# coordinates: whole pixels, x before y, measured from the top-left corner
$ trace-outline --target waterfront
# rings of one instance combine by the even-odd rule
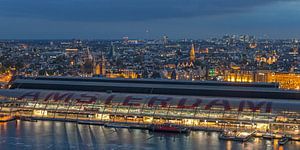
[[[266,149],[273,150],[271,149],[289,150],[300,149],[300,142],[291,141],[284,146],[278,146],[277,142],[256,138],[245,143],[219,140],[217,132],[210,132],[196,131],[192,132],[188,135],[182,134],[158,133],[149,132],[148,130],[126,129],[118,129],[108,128],[101,126],[85,125],[68,122],[42,121],[35,122],[21,121],[11,121],[13,122],[3,123],[0,124],[0,138],[1,150],[24,149],[83,149],[87,150],[91,149],[201,149],[209,149],[214,150],[233,149],[255,150]]]

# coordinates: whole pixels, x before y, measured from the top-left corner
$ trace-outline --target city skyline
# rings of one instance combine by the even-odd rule
[[[0,9],[0,136],[1,150],[30,149],[133,149],[160,149],[205,149],[209,150],[228,149],[291,149],[300,149],[300,29],[300,0],[125,0],[1,0]]]
[[[213,0],[202,0],[200,1],[190,0],[186,2],[182,1],[169,1],[159,2],[156,0],[150,2],[133,0],[131,1],[97,1],[93,0],[85,1],[80,0],[68,1],[39,1],[31,0],[26,2],[18,0],[10,1],[4,0],[0,7],[0,39],[69,39],[73,38],[88,39],[118,39],[125,36],[132,38],[151,39],[159,38],[163,35],[167,35],[172,39],[191,38],[196,39],[214,37],[227,34],[250,34],[259,37],[263,37],[267,35],[272,38],[278,39],[289,38],[299,38],[300,32],[296,27],[300,23],[299,10],[300,2],[296,0],[266,0],[260,1],[256,0],[248,1],[231,0],[227,1]]]

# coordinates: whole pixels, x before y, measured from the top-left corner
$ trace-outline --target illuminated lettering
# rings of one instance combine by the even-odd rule
[[[202,100],[201,99],[197,99],[195,103],[189,106],[186,106],[185,104],[187,100],[186,98],[182,98],[182,100],[181,98],[177,106],[177,108],[191,109],[195,109],[194,108],[199,106],[202,102]]]
[[[32,98],[33,101],[37,101],[39,97],[40,93],[41,92],[28,92],[22,95],[23,96],[18,97],[18,100],[23,100],[25,98]]]
[[[266,113],[271,113],[272,109],[272,102],[268,102],[266,105]]]
[[[106,97],[105,104],[106,105],[111,105],[112,101],[115,96],[116,95],[110,95],[107,99]]]
[[[250,108],[252,112],[258,112],[256,111],[261,110],[261,109],[266,103],[266,107],[265,111],[266,113],[270,113],[271,112],[272,102],[269,102],[267,103],[263,101],[264,102],[260,102],[255,105],[253,102],[249,101],[243,101],[241,102],[240,103],[238,111],[243,111],[245,107],[246,102],[247,102],[248,107],[249,105],[249,110]]]
[[[139,104],[138,102],[143,100],[143,98],[139,98],[131,96],[127,96],[123,103],[124,106],[140,106],[140,102]],[[131,100],[131,104],[130,102]]]
[[[219,100],[214,100],[212,101],[206,105],[205,110],[209,110],[214,106],[223,106],[225,111],[227,111],[231,109],[228,101],[226,100],[221,100],[223,101]]]
[[[252,112],[256,112],[256,111],[261,109],[261,107],[267,102],[261,102],[255,105],[253,102],[249,101],[247,101],[247,103],[249,107],[252,111]]]
[[[245,105],[245,101],[241,101],[239,105],[238,111],[241,112],[243,111]]]
[[[157,101],[160,102],[161,107],[167,107],[168,100],[169,101],[173,98],[164,98],[152,97],[149,101],[148,103],[148,107],[153,107],[156,101],[157,103]]]
[[[45,97],[44,101],[53,100],[57,102],[58,101],[64,100],[65,102],[69,102],[73,96],[75,94],[73,93],[68,93],[62,94],[58,92],[52,92],[54,93],[50,93]]]
[[[81,94],[81,96],[80,94],[81,98],[87,99],[86,100],[78,99],[76,99],[78,103],[82,103],[91,104],[96,102],[97,98],[96,96],[93,96],[85,94]]]

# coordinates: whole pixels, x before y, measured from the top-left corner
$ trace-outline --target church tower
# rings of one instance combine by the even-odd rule
[[[100,61],[98,61],[95,65],[95,72],[94,72],[96,76],[105,76],[106,74],[106,61],[103,55],[101,55],[101,57]]]
[[[195,48],[193,43],[192,45],[189,55],[190,53],[190,62],[194,62],[195,60]]]

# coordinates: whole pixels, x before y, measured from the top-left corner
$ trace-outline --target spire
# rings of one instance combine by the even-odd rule
[[[195,61],[195,48],[193,43],[190,51],[190,61],[193,62]]]

